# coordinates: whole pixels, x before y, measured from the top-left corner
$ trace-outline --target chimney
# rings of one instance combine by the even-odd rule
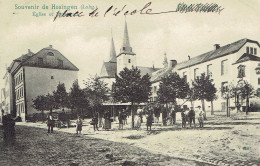
[[[29,48],[28,51],[29,55],[31,52]]]
[[[175,60],[171,60],[169,61],[168,70],[172,70],[177,64],[177,61]]]
[[[188,54],[188,58],[190,61],[190,56]]]
[[[52,48],[52,45],[49,45],[50,48]]]
[[[214,50],[216,50],[220,48],[220,44],[214,44]]]

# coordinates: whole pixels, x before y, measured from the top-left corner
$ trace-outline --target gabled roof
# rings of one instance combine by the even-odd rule
[[[137,68],[142,72],[140,73],[142,77],[143,75],[148,74],[152,77],[152,73],[160,69],[160,68],[146,67],[141,66],[137,66]]]
[[[193,66],[197,64],[198,64],[215,59],[220,57],[234,53],[235,53],[241,49],[247,42],[255,43],[260,47],[259,43],[256,41],[250,40],[245,38],[235,42],[221,47],[215,50],[213,50],[203,54],[190,59],[190,60],[182,62],[177,64],[176,69],[180,70],[185,68]]]
[[[245,53],[233,64],[243,63],[241,62],[250,61],[260,61],[260,57],[258,57],[254,55],[246,53]]]
[[[170,68],[167,67],[165,68],[163,68],[157,71],[152,73],[151,78],[151,82],[155,82],[159,81],[165,76],[171,72],[173,71],[168,69]]]
[[[115,78],[115,76],[117,72],[117,63],[113,62],[103,62],[103,65],[101,69],[100,78]]]
[[[40,51],[26,59],[23,63],[22,61],[22,65],[27,66],[35,67],[50,68],[58,69],[69,70],[78,71],[79,69],[69,61],[66,57],[61,54],[58,50],[54,49],[50,46],[42,49]],[[39,64],[38,62],[38,58],[42,58],[43,60],[43,64]],[[61,60],[63,64],[62,66],[60,65],[59,64],[59,60]]]

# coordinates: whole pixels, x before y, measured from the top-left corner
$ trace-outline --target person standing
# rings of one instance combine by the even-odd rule
[[[97,116],[96,113],[92,119],[92,120],[91,124],[93,125],[94,132],[95,131],[97,130],[98,132],[98,117]]]
[[[186,114],[185,116],[184,109],[181,113],[182,123],[182,128],[185,128],[186,126]]]
[[[166,106],[164,106],[163,109],[162,116],[163,122],[163,126],[167,126],[167,119],[168,115]]]
[[[149,127],[151,132],[151,128],[153,120],[153,114],[150,110],[147,117],[147,123],[146,121],[147,128],[147,132],[148,130]]]
[[[52,114],[51,112],[48,116],[47,123],[48,129],[48,133],[53,133],[53,129],[54,125],[55,122],[53,118]]]
[[[111,123],[110,116],[111,118],[110,113],[109,111],[106,111],[104,115],[104,121],[105,119],[104,125],[104,129],[107,130],[111,129]]]
[[[119,130],[122,129],[123,129],[123,120],[124,116],[123,118],[124,114],[123,116],[124,112],[120,111],[118,116],[119,124]]]
[[[171,109],[171,125],[175,124],[176,122],[176,111],[173,106]]]
[[[199,117],[198,118],[199,124],[202,129],[204,126],[203,122],[204,123],[203,121],[204,115],[203,109],[202,111],[201,106],[196,107],[198,108]]]
[[[80,116],[78,116],[78,118],[76,122],[76,131],[77,133],[76,134],[80,133],[81,135],[82,128],[82,124],[83,124],[82,120]]]
[[[192,124],[193,121],[194,127],[196,127],[195,124],[195,112],[193,108],[192,106],[189,112],[189,118],[190,128]],[[199,105],[199,107],[200,107],[200,106]]]
[[[5,115],[5,113],[3,113],[2,121],[3,125],[4,132],[3,133],[4,137],[3,135],[4,143],[6,144],[10,144],[8,143],[14,144],[15,140],[15,123],[16,119],[12,118],[12,115],[10,114]]]

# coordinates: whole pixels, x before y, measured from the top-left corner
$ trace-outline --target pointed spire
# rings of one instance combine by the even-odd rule
[[[127,23],[125,19],[125,23],[124,36],[123,43],[123,47],[132,47],[130,45],[128,33]]]
[[[168,67],[168,62],[166,54],[166,51],[164,54],[164,61],[163,62],[164,68]]]
[[[122,48],[120,50],[120,55],[121,53],[126,54],[130,54],[134,55],[136,54],[132,52],[132,47],[130,45],[129,37],[128,32],[127,23],[125,19],[125,24],[124,35]]]
[[[110,58],[109,62],[116,62],[116,54],[114,42],[112,33],[112,29],[111,31],[111,40],[110,53]]]

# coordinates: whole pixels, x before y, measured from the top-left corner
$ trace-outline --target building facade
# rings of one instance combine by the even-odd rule
[[[59,83],[64,83],[67,88],[71,87],[74,81],[78,79],[77,74],[79,69],[74,65],[65,57],[57,50],[52,48],[51,44],[50,46],[42,49],[38,52],[34,54],[28,49],[28,53],[14,60],[10,66],[7,72],[9,76],[9,86],[4,88],[10,89],[10,113],[15,114],[24,120],[28,119],[26,118],[37,112],[33,107],[33,99],[40,95],[45,95],[54,91]]]
[[[157,91],[158,91],[161,78],[165,76],[170,72],[177,72],[180,76],[185,78],[187,82],[191,85],[194,79],[204,73],[212,79],[217,89],[217,100],[214,101],[214,110],[222,111],[226,111],[226,101],[222,97],[221,89],[222,89],[231,84],[237,86],[242,82],[247,82],[252,85],[255,90],[260,90],[260,68],[259,43],[256,41],[248,39],[242,39],[233,43],[222,46],[215,44],[212,50],[208,52],[189,59],[189,60],[177,63],[175,60],[168,61],[165,52],[163,64],[163,68],[146,67],[136,66],[136,55],[130,45],[127,24],[125,22],[125,25],[123,44],[118,55],[116,56],[113,37],[111,41],[110,58],[109,62],[104,62],[100,74],[100,79],[108,83],[110,88],[115,80],[115,75],[122,71],[124,67],[130,68],[133,66],[139,68],[142,75],[147,74],[147,73],[151,76],[152,86],[152,90],[150,98],[150,101],[157,101]],[[230,107],[235,107],[236,105],[234,97],[229,102]],[[188,107],[192,106],[189,102],[178,100],[179,104],[185,103]],[[211,104],[210,102],[205,102],[206,110],[210,110]],[[260,104],[258,98],[254,98],[250,101]],[[201,101],[195,101],[193,106],[201,105]],[[242,98],[237,100],[241,100],[241,105],[246,105]]]

